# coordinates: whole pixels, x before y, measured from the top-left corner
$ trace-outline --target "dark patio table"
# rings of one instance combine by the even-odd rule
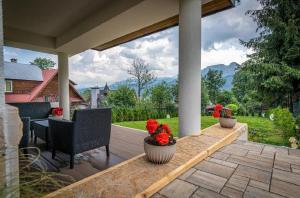
[[[37,137],[38,137],[46,142],[46,147],[47,151],[51,142],[51,139],[48,128],[49,128],[49,124],[48,119],[46,120],[34,121],[33,123],[33,127],[35,136],[34,140],[34,144],[37,144]]]

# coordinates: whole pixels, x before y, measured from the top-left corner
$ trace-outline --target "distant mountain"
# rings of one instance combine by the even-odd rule
[[[234,62],[233,62],[228,65],[221,64],[209,66],[202,70],[202,76],[204,76],[208,73],[209,69],[214,70],[222,71],[223,73],[223,78],[227,79],[226,80],[226,82],[224,86],[223,87],[224,90],[230,90],[232,87],[232,83],[233,77],[237,68],[239,65],[238,63]]]
[[[204,69],[202,69],[202,76],[206,75],[208,73],[209,69],[221,71],[223,72],[223,76],[226,80],[226,82],[224,86],[223,87],[224,90],[230,90],[232,87],[232,82],[235,71],[239,65],[238,63],[233,62],[228,65],[221,64],[209,66]],[[176,83],[176,81],[177,77],[159,77],[161,78],[157,78],[148,86],[151,87],[152,87],[165,81],[166,83],[171,85]],[[121,85],[128,85],[129,87],[136,88],[136,83],[131,79],[127,80],[124,80],[113,83],[109,85],[109,88],[112,90],[116,89]],[[83,89],[79,89],[80,93],[81,93],[90,88],[81,88]],[[103,88],[102,86],[101,89]]]

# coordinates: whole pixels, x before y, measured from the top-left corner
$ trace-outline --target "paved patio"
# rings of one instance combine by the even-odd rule
[[[296,150],[280,147],[249,142],[245,142],[238,140],[233,143],[224,147],[186,172],[161,190],[152,197],[157,198],[186,198],[188,197],[197,198],[248,197],[255,197],[259,198],[272,197],[272,198],[283,197],[300,198],[300,149]]]

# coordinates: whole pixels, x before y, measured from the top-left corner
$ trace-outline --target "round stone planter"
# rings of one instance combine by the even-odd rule
[[[146,154],[147,159],[151,162],[158,164],[162,164],[166,163],[170,161],[174,155],[176,150],[176,144],[173,145],[159,146],[148,144],[148,143],[144,141],[144,150]]]
[[[237,121],[236,119],[228,118],[219,118],[219,122],[221,126],[221,127],[226,128],[232,128],[236,125]]]

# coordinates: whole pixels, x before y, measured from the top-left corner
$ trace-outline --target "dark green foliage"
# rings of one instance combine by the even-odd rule
[[[300,128],[300,115],[298,115],[295,120],[296,125]]]
[[[243,45],[254,50],[254,52],[246,63],[245,62],[236,74],[234,80],[234,93],[240,102],[243,96],[252,91],[256,91],[256,100],[268,106],[275,107],[280,105],[285,107],[289,107],[293,112],[292,98],[295,93],[296,88],[300,81],[300,0],[257,0],[262,4],[262,9],[248,11],[247,13],[257,23],[259,36],[248,41],[240,41]]]
[[[133,89],[126,86],[119,86],[118,89],[110,93],[107,99],[107,101],[110,106],[123,107],[134,107],[136,103],[136,97],[135,92]]]
[[[209,98],[212,103],[216,104],[217,100],[217,97],[220,92],[221,86],[222,88],[226,81],[222,76],[222,71],[213,70],[209,69],[208,73],[204,76],[204,80],[206,87],[208,91]]]
[[[38,57],[39,58],[34,59],[34,61],[32,62],[30,62],[30,64],[34,65],[38,65],[36,66],[40,67],[40,69],[44,70],[52,68],[55,66],[55,62],[50,59]]]
[[[222,104],[224,106],[231,103],[237,103],[237,100],[234,95],[233,92],[225,90],[225,91],[220,92],[217,97],[217,103]]]
[[[206,109],[206,108],[210,101],[209,102],[209,97],[207,88],[205,83],[203,79],[201,79],[201,112],[204,113]]]
[[[161,111],[166,108],[166,107],[172,103],[172,99],[173,99],[171,90],[169,86],[168,86],[166,82],[163,82],[153,87],[150,92],[151,92],[151,96],[150,97],[151,101],[155,107],[159,109]]]
[[[290,113],[288,109],[284,108],[275,108],[277,109],[273,109],[272,111],[274,115],[274,124],[278,130],[280,130],[284,137],[287,138],[288,138],[295,135],[295,121],[293,116],[292,113]]]
[[[138,104],[134,107],[116,107],[116,106],[112,108],[112,116],[113,122],[134,121],[146,120],[150,118],[157,119],[162,118],[166,118],[167,114],[168,114],[172,117],[178,116],[177,110],[178,112],[178,110],[175,106],[169,107],[165,109],[158,109],[152,106],[152,105],[153,104],[145,102],[147,103],[140,103]]]

